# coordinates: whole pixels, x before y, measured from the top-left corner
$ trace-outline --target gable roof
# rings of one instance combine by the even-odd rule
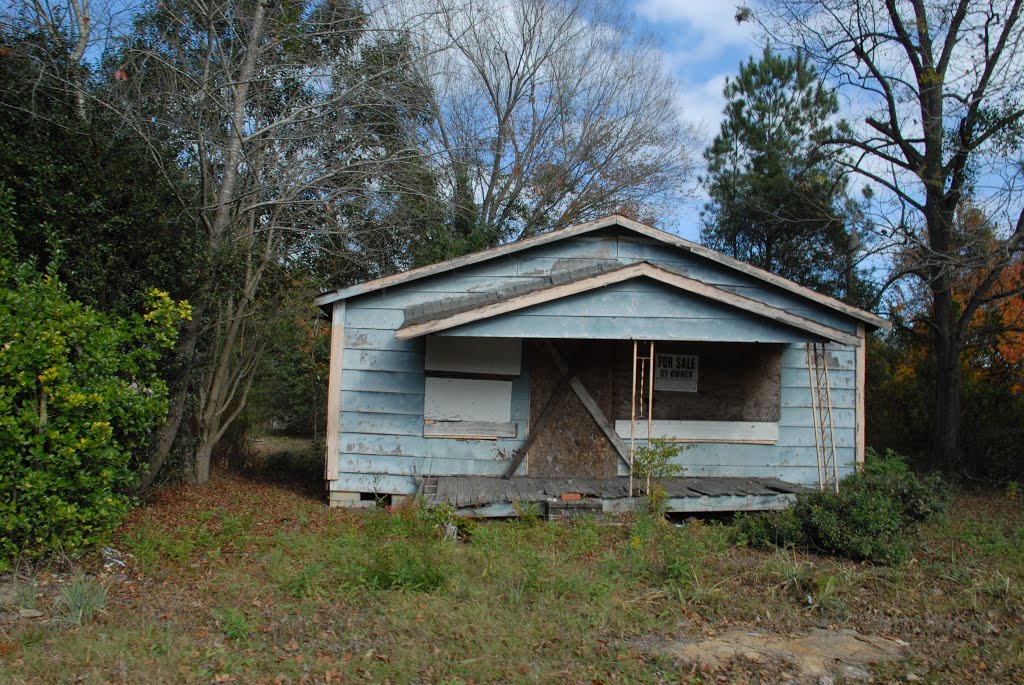
[[[891,323],[878,316],[817,292],[786,279],[685,239],[619,215],[611,216],[556,230],[512,243],[358,284],[320,295],[314,301],[317,306],[324,306],[342,300],[469,266],[569,238],[612,227],[619,227],[716,263],[807,299],[863,322],[874,328],[891,329]]]
[[[508,284],[498,288],[450,297],[405,307],[403,328],[415,324],[442,319],[457,314],[477,309],[483,306],[524,296],[556,286],[579,281],[620,269],[627,265],[617,261],[602,261],[582,267],[551,272],[546,276],[525,281]]]
[[[396,333],[396,339],[403,340],[440,332],[464,325],[636,278],[649,278],[688,293],[697,295],[841,344],[856,346],[861,344],[860,337],[692,278],[676,270],[644,261],[626,265],[606,262],[583,268],[552,273],[538,283],[522,284],[413,306],[405,310],[405,321]]]

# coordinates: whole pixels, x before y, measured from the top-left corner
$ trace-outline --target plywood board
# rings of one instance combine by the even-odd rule
[[[425,367],[426,371],[443,371],[514,376],[521,374],[522,341],[515,338],[499,338],[445,337],[427,336]]]
[[[555,406],[549,408],[550,417],[537,426],[541,413],[547,405],[551,394],[558,390],[562,377],[561,371],[543,348],[542,341],[528,341],[527,352],[530,362],[531,422],[539,432],[530,450],[527,472],[531,476],[562,477],[566,476],[607,478],[617,475],[618,455],[577,395],[571,391]],[[572,364],[571,372],[583,383],[601,411],[609,417],[612,401],[611,344],[607,342],[588,342],[563,345],[561,355]]]
[[[470,421],[504,423],[511,421],[511,407],[512,381],[426,377],[425,381],[424,418],[439,421]]]

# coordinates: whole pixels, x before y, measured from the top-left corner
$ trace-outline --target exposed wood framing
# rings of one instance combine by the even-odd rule
[[[618,215],[612,215],[498,247],[367,282],[322,295],[315,300],[316,304],[323,307],[337,301],[480,263],[494,258],[508,255],[563,239],[582,235],[613,226],[620,226],[660,243],[669,245],[732,269],[857,319],[871,326],[890,330],[891,323],[875,315],[813,291],[769,272],[760,269],[700,245]]]
[[[329,481],[337,479],[338,473],[342,381],[345,331],[344,326],[346,305],[345,301],[334,302],[332,313],[331,348],[329,372],[326,433],[325,477]]]
[[[856,433],[856,460],[857,464],[863,464],[865,459],[866,439],[866,430],[865,413],[866,409],[865,398],[866,372],[866,327],[862,322],[858,327],[858,334],[862,342],[856,351],[855,427]]]
[[[459,326],[632,279],[646,277],[679,289],[804,331],[845,345],[856,346],[861,344],[862,338],[758,301],[664,269],[645,261],[591,277],[512,297],[476,308],[401,328],[396,333],[397,340],[405,340],[446,330]]]

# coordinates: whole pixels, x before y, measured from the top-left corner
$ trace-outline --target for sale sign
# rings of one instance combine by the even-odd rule
[[[667,354],[656,354],[654,389],[660,391],[683,392],[697,392],[699,357],[695,355]]]

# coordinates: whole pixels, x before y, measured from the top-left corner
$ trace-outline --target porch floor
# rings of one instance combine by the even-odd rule
[[[605,501],[628,500],[629,478],[625,477],[599,479],[595,478],[549,478],[519,477],[509,478],[474,476],[423,477],[419,485],[419,493],[429,501],[448,504],[458,510],[510,504],[516,502],[539,502],[568,493],[577,493],[587,498],[601,499]],[[778,506],[742,506],[742,502],[772,502],[778,499],[778,505],[785,506],[795,494],[806,491],[805,487],[773,478],[705,477],[678,477],[660,479],[668,493],[671,511],[722,511],[761,508],[778,508]],[[634,481],[634,496],[643,496],[643,482],[638,479]],[[628,507],[615,506],[611,509],[623,509]],[[708,503],[699,507],[698,501]]]

